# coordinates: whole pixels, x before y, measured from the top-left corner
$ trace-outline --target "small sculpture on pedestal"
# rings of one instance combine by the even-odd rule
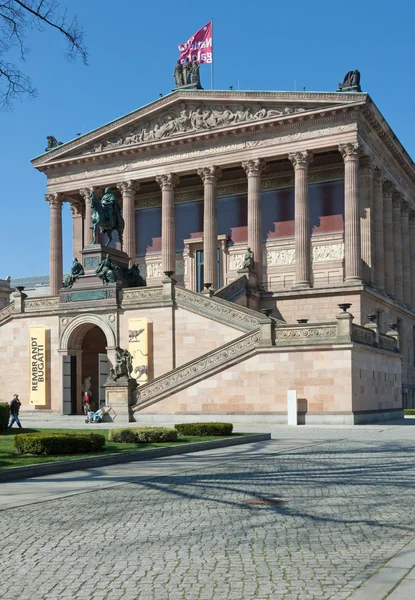
[[[114,264],[112,262],[108,253],[106,258],[102,261],[98,267],[95,272],[98,276],[102,280],[104,284],[116,283],[118,279],[119,268]]]
[[[80,276],[85,274],[83,267],[76,257],[73,260],[73,262],[70,273],[66,274],[63,284],[63,288],[71,288],[76,279]]]
[[[176,87],[180,87],[184,85],[183,80],[183,72],[182,65],[180,59],[179,59],[176,64],[174,70],[174,76]]]
[[[107,380],[115,382],[121,379],[127,380],[131,379],[131,374],[133,370],[132,356],[128,350],[124,350],[118,346],[116,348],[116,355],[115,364],[114,368],[110,368],[110,373]]]
[[[242,267],[242,269],[247,269],[250,271],[254,271],[255,266],[254,259],[254,254],[251,249],[252,248],[248,248],[245,253],[244,256],[244,261]]]

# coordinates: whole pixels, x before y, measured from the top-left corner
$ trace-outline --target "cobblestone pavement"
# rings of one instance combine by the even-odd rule
[[[262,452],[200,469],[99,490],[0,512],[2,537],[0,555],[1,564],[0,597],[4,600],[247,600],[340,600],[345,599],[363,582],[415,537],[415,445],[409,440],[401,439],[398,428],[384,439],[380,430],[352,435],[338,429],[337,438],[313,442],[310,434],[305,446],[279,453],[278,440],[264,443]],[[245,502],[269,497],[280,501],[270,505]]]

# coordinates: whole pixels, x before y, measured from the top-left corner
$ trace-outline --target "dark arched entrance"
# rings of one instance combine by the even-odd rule
[[[81,379],[83,384],[87,377],[91,377],[92,409],[97,410],[103,399],[102,381],[103,375],[107,374],[106,368],[102,369],[104,361],[106,364],[106,347],[107,343],[104,331],[94,324],[85,334],[82,340],[81,351]],[[104,369],[105,373],[101,373]]]
[[[85,379],[90,378],[91,403],[90,408],[96,410],[105,404],[105,391],[104,384],[107,378],[109,370],[109,364],[107,354],[109,335],[112,346],[115,340],[111,338],[112,331],[105,322],[97,324],[98,317],[81,315],[70,323],[67,329],[63,333],[61,339],[62,350],[66,352],[62,356],[62,414],[83,414],[83,395],[85,388]]]

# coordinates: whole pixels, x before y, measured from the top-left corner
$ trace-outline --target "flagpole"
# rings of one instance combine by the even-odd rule
[[[213,57],[213,19],[211,19],[212,26],[211,30],[212,34],[212,53],[211,72],[211,90],[215,89],[214,88],[214,76]]]

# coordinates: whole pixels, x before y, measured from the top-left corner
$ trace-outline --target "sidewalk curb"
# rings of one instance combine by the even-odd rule
[[[12,467],[4,469],[0,471],[0,483],[67,472],[101,467],[105,466],[130,462],[147,460],[155,458],[176,455],[251,443],[265,441],[272,439],[270,433],[256,434],[203,442],[197,442],[175,446],[145,450],[128,452],[103,456],[88,457],[66,461],[46,463],[21,467]]]

